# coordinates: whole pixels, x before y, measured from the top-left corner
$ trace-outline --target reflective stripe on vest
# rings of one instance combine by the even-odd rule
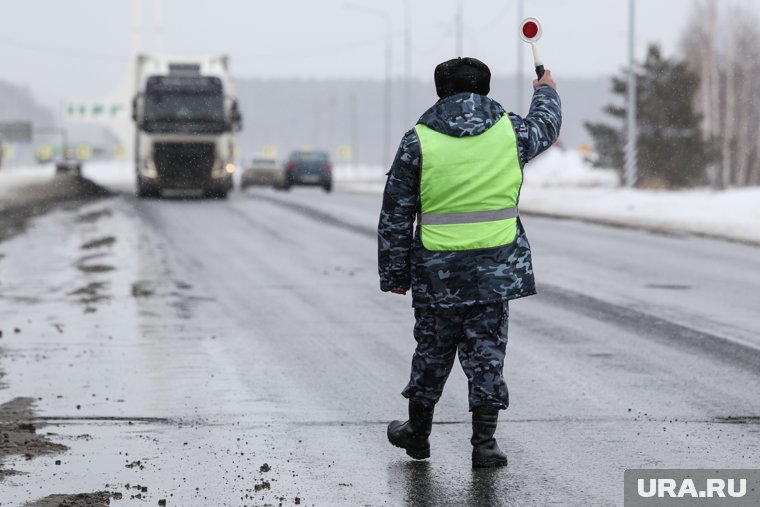
[[[428,250],[439,251],[470,250],[495,247],[512,243],[516,236],[517,202],[522,182],[522,172],[520,166],[515,133],[508,117],[503,117],[484,133],[475,136],[455,137],[437,132],[422,124],[416,125],[422,156],[420,191],[422,212],[418,218],[423,246]]]
[[[437,225],[460,224],[486,222],[518,217],[518,210],[516,206],[498,210],[465,212],[459,213],[428,214],[418,215],[417,222],[422,225]]]

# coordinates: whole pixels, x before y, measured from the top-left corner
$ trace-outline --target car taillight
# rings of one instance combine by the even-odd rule
[[[327,162],[326,167],[327,172],[330,173],[332,172],[332,164],[331,162]]]
[[[288,162],[286,167],[288,171],[294,171],[296,166],[295,162],[291,161],[289,162]]]

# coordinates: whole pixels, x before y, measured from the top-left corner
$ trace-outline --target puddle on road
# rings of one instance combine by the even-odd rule
[[[149,297],[155,294],[156,290],[156,282],[148,280],[140,280],[133,283],[131,293],[134,298]]]
[[[76,221],[80,223],[94,223],[103,218],[112,216],[112,211],[108,208],[103,208],[105,209],[96,210],[81,214],[77,216]]]
[[[89,283],[86,285],[68,293],[69,296],[75,297],[77,302],[84,305],[87,308],[91,307],[96,304],[109,301],[111,300],[111,296],[106,292],[110,285],[110,283],[106,281],[95,281]],[[58,333],[63,332],[61,328],[57,326]]]
[[[100,491],[102,492],[75,494],[71,495],[55,494],[36,501],[24,504],[24,507],[105,507],[110,506],[110,499],[119,500],[123,498],[122,493],[116,492]]]
[[[647,284],[643,287],[651,289],[670,290],[688,290],[692,289],[692,285],[678,284]]]
[[[97,264],[88,264],[78,263],[76,268],[85,273],[102,273],[112,271],[116,269],[115,267],[109,265]]]
[[[109,247],[113,246],[116,242],[116,238],[112,236],[107,236],[100,238],[96,239],[86,242],[81,245],[80,249],[85,250],[89,250],[98,248]]]

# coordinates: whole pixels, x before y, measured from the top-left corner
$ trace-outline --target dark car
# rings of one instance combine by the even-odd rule
[[[320,186],[327,192],[332,191],[332,164],[327,153],[321,151],[303,150],[299,150],[291,153],[285,164],[285,188],[288,189],[293,186],[297,185],[312,186]]]

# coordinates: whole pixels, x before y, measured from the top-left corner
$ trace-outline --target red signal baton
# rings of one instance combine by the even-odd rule
[[[536,43],[540,38],[542,34],[542,30],[540,22],[534,18],[526,18],[521,25],[521,33],[520,33],[522,40],[530,44],[531,44],[535,68],[538,79],[541,79],[544,73],[544,66],[537,47]]]

